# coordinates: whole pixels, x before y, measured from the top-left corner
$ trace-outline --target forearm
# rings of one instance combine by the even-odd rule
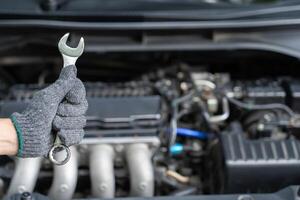
[[[0,155],[16,155],[18,151],[18,140],[16,131],[14,126],[12,122],[9,118],[4,118],[0,119]]]

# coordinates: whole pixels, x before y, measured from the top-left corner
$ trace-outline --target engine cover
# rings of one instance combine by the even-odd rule
[[[300,143],[295,139],[291,137],[287,139],[277,140],[268,139],[250,140],[245,137],[241,128],[236,124],[232,124],[231,130],[222,134],[222,144],[225,162],[226,184],[226,192],[230,193],[259,192],[273,192],[290,185],[300,184],[300,176],[299,172],[300,164]]]
[[[157,137],[158,133],[158,129],[161,119],[161,97],[157,95],[153,95],[148,87],[142,87],[140,83],[135,83],[134,88],[132,85],[118,86],[120,87],[106,85],[102,83],[85,83],[89,107],[86,114],[87,116],[87,125],[85,129],[85,136],[81,144],[118,143],[129,143],[136,142],[158,144],[159,142]],[[34,93],[43,87],[36,85],[16,85],[11,88],[7,100],[0,101],[0,117],[8,117],[14,112],[20,112],[24,110],[30,101]]]

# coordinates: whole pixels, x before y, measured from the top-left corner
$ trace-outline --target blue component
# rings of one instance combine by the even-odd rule
[[[171,145],[170,152],[172,155],[178,155],[182,153],[183,152],[184,146],[183,145],[179,143],[175,143],[172,147]]]
[[[184,128],[177,128],[177,135],[180,136],[191,137],[199,139],[207,139],[208,136],[207,133],[195,130]]]

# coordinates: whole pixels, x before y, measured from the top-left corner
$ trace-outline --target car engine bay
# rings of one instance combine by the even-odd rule
[[[62,166],[54,166],[45,158],[29,158],[25,159],[5,156],[0,156],[0,194],[4,196],[18,193],[31,192],[47,195],[52,199],[72,199],[134,197],[178,196],[254,193],[272,193],[300,183],[300,145],[298,132],[300,127],[300,99],[299,64],[299,60],[293,57],[269,51],[253,50],[180,51],[118,52],[100,53],[87,46],[88,50],[77,63],[78,76],[85,84],[89,105],[85,138],[80,144],[71,148],[72,156],[69,162]],[[31,43],[21,48],[25,54],[18,54],[18,49],[8,49],[0,59],[0,117],[9,117],[13,112],[23,111],[35,92],[53,82],[58,75],[61,67],[61,59],[55,47],[44,43]]]

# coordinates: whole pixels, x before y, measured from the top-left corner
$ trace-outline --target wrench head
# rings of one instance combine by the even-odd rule
[[[81,37],[79,42],[76,48],[73,48],[67,45],[66,43],[68,39],[69,35],[69,33],[66,33],[60,40],[58,44],[59,52],[60,50],[61,54],[72,57],[78,57],[82,55],[84,48],[84,39]]]

